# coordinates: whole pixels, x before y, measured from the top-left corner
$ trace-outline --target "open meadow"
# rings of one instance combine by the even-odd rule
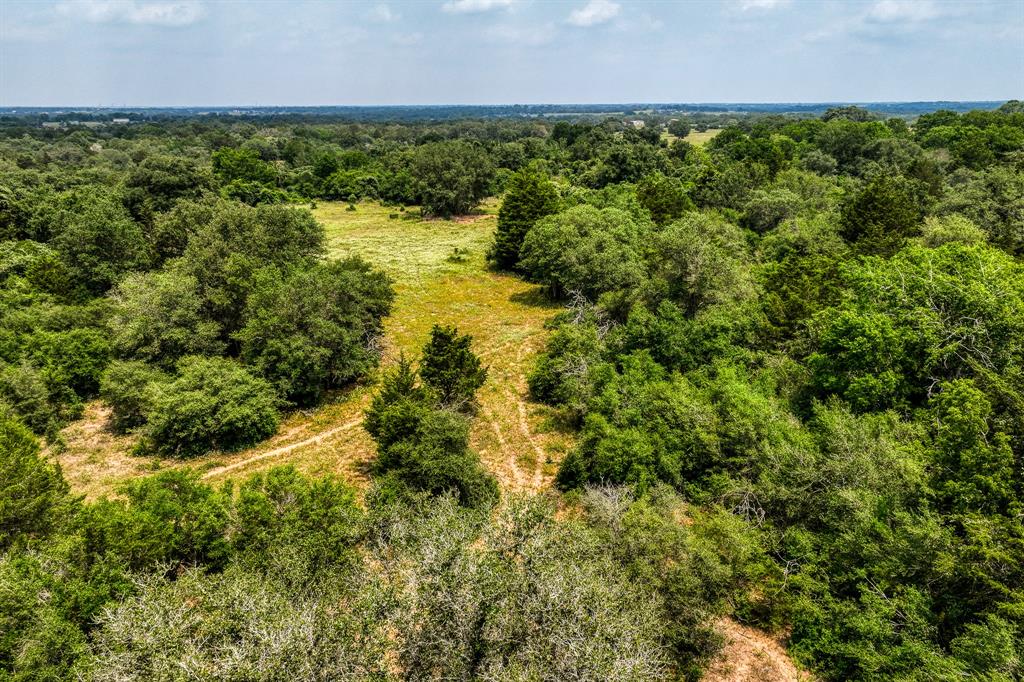
[[[550,408],[527,400],[526,376],[534,354],[542,349],[545,338],[544,321],[558,309],[539,295],[538,288],[521,279],[489,270],[485,258],[495,226],[497,203],[491,200],[473,215],[448,220],[420,218],[418,211],[403,211],[364,201],[352,212],[342,202],[320,202],[313,213],[326,228],[330,259],[359,254],[394,278],[397,297],[393,313],[387,320],[382,370],[393,364],[399,356],[416,357],[434,324],[453,324],[473,336],[473,349],[489,368],[487,381],[478,393],[480,409],[472,425],[471,444],[506,490],[537,490],[549,483],[568,444],[568,436],[550,428]],[[88,404],[84,418],[63,429],[64,447],[51,449],[73,489],[89,498],[112,494],[128,479],[179,465],[196,468],[211,482],[244,478],[256,471],[288,463],[313,476],[331,472],[361,486],[368,480],[367,465],[375,454],[374,444],[360,424],[375,387],[371,380],[336,394],[316,408],[292,411],[284,417],[276,435],[255,447],[232,453],[212,453],[186,462],[132,453],[134,438],[112,434],[108,427],[109,411],[97,401]]]

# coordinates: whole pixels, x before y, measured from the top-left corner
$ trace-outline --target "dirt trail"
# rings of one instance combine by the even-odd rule
[[[301,441],[273,449],[230,464],[212,469],[203,474],[203,479],[210,478],[241,468],[258,461],[287,454],[295,450],[311,445],[315,445],[334,435],[347,431],[359,426],[362,422],[362,417],[327,430]]]
[[[718,631],[726,637],[726,644],[712,663],[702,679],[706,682],[812,682],[815,678],[797,667],[779,642],[764,632],[745,626],[729,618],[723,618],[717,624]]]

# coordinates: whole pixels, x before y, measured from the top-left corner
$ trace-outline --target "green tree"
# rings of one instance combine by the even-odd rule
[[[459,140],[455,141],[428,143],[415,148],[411,157],[409,169],[415,183],[415,190],[425,214],[443,217],[468,213],[482,199],[488,195],[494,175],[494,167],[488,155],[479,147],[469,142]]]
[[[271,274],[300,266],[309,266],[325,253],[325,231],[308,210],[282,206],[262,206],[253,207],[227,202],[219,202],[208,220],[189,238],[180,264],[181,272],[196,279],[206,318],[217,322],[221,327],[222,339],[226,341],[242,327],[248,296],[260,278],[255,277],[261,270]]]
[[[1019,513],[1021,506],[1015,491],[1015,457],[1005,433],[992,433],[991,420],[993,410],[990,402],[971,380],[961,379],[942,384],[941,389],[929,403],[934,416],[936,447],[938,458],[935,467],[938,480],[936,488],[946,503],[957,512],[977,511],[987,514],[1009,514]]]
[[[265,184],[273,184],[276,180],[276,172],[272,166],[261,159],[259,154],[256,150],[245,148],[233,148],[226,147],[216,150],[212,155],[213,170],[222,183],[226,184],[236,180]]]
[[[522,245],[520,267],[534,280],[547,285],[556,296],[563,296],[570,292],[578,292],[587,297],[595,298],[602,293],[639,286],[645,277],[641,252],[642,228],[626,213],[617,209],[597,209],[591,206],[581,205],[542,219],[527,234]]]
[[[667,129],[668,133],[678,138],[684,138],[689,135],[691,128],[687,121],[674,119],[667,124]]]
[[[654,295],[676,301],[690,316],[710,305],[746,299],[753,294],[753,284],[748,263],[749,258],[741,231],[715,214],[691,213],[667,226],[654,236],[651,264]]]
[[[636,193],[638,201],[649,213],[654,224],[663,225],[683,215],[686,211],[693,210],[694,206],[687,193],[684,185],[679,179],[659,173],[654,173],[643,178],[636,184]]]
[[[138,360],[130,361],[115,361],[110,364],[102,376],[100,387],[100,396],[111,409],[111,425],[116,432],[123,433],[144,425],[153,409],[157,397],[162,386],[171,380],[171,376],[155,367]]]
[[[378,361],[383,318],[390,313],[394,295],[390,280],[359,257],[352,257],[341,261],[334,261],[296,272],[286,280],[269,282],[267,287],[259,287],[249,298],[244,326],[235,336],[241,343],[241,359],[273,384],[283,398],[299,404],[315,403],[326,390],[341,386],[366,374]]]
[[[477,454],[468,448],[469,426],[467,417],[438,405],[436,392],[419,384],[418,375],[403,357],[398,367],[385,375],[380,389],[366,413],[364,426],[377,443],[378,455],[374,465],[380,495],[401,497],[404,490],[419,491],[435,494],[453,493],[462,505],[476,508],[493,506],[499,496],[497,482],[483,467]],[[455,378],[455,384],[468,384]],[[478,365],[466,369],[479,371]]]
[[[419,374],[425,386],[435,392],[440,403],[444,407],[454,408],[458,411],[470,412],[474,409],[476,392],[486,380],[487,368],[482,366],[480,360],[471,350],[472,337],[468,335],[459,335],[457,327],[433,325],[429,340],[423,349],[419,370]]]
[[[110,296],[114,304],[109,322],[112,345],[120,356],[152,362],[166,368],[172,368],[181,357],[188,355],[218,355],[224,351],[224,345],[220,339],[221,330],[217,323],[207,318],[203,299],[199,296],[199,284],[196,278],[175,267],[157,271],[130,275],[113,290]]]
[[[160,155],[153,155],[146,158],[131,170],[125,181],[128,202],[136,216],[150,216],[155,212],[168,211],[179,199],[198,199],[204,192],[212,189],[212,180],[208,169],[201,168],[195,161],[180,156]]]
[[[62,208],[51,244],[64,260],[75,282],[92,295],[103,293],[130,271],[143,268],[149,263],[150,255],[143,228],[132,219],[122,205],[113,197],[98,193],[94,195],[79,195],[67,208]]]
[[[38,444],[32,433],[10,414],[0,412],[0,553],[5,552],[14,544],[42,539],[67,520],[66,515],[70,513],[71,498],[69,488],[58,467],[51,464],[40,454]]]
[[[843,206],[840,218],[841,235],[861,252],[888,255],[899,249],[907,239],[917,233],[923,217],[920,205],[908,181],[902,178],[879,175],[847,199]]]
[[[539,219],[557,212],[559,204],[558,192],[553,183],[539,170],[527,167],[519,171],[512,176],[507,186],[507,190],[499,210],[494,242],[487,257],[500,268],[514,269],[518,263],[523,240],[528,232]]]
[[[192,356],[179,361],[179,377],[160,389],[154,400],[146,433],[149,447],[160,454],[184,458],[198,456],[212,449],[231,451],[252,445],[272,435],[277,429],[279,418],[277,409],[278,399],[271,385],[262,379],[253,376],[233,360]]]

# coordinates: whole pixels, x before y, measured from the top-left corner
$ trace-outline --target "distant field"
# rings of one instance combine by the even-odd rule
[[[527,401],[525,380],[533,355],[542,348],[545,336],[544,321],[556,311],[538,295],[537,288],[516,278],[488,271],[484,258],[495,226],[496,203],[485,204],[479,214],[452,220],[428,220],[374,203],[360,203],[356,211],[346,211],[346,204],[321,202],[313,212],[326,228],[331,258],[358,254],[383,268],[394,278],[398,295],[394,312],[386,321],[384,367],[394,362],[400,353],[415,357],[434,323],[453,324],[474,336],[474,349],[490,367],[488,380],[479,393],[481,408],[472,428],[471,443],[507,490],[538,489],[549,483],[568,444],[568,436],[549,430],[548,408]],[[372,385],[361,385],[342,393],[318,408],[286,414],[277,435],[255,448],[231,454],[212,454],[187,462],[130,455],[133,438],[113,436],[105,430],[106,412],[98,402],[89,405],[85,418],[64,429],[65,450],[55,454],[74,490],[92,497],[112,492],[126,479],[172,466],[196,466],[212,481],[238,478],[279,464],[290,463],[310,474],[336,473],[359,485],[367,480],[366,464],[374,457],[373,443],[361,426],[362,413],[373,393]]]
[[[693,130],[683,139],[690,143],[701,147],[718,134],[722,130],[713,128],[702,132]],[[663,131],[662,136],[665,141],[670,143],[680,138]]]
[[[694,130],[691,131],[684,139],[694,145],[702,146],[716,136],[722,129],[709,129],[702,132]]]

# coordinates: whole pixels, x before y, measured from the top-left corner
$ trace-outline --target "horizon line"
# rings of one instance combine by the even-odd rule
[[[399,104],[393,103],[305,104],[285,103],[263,104],[254,103],[206,104],[63,104],[57,105],[15,104],[0,104],[0,109],[119,109],[184,109],[207,108],[213,109],[242,108],[256,109],[265,108],[353,108],[470,107],[587,106],[631,106],[635,105],[656,106],[731,106],[790,105],[805,106],[829,104],[844,105],[877,105],[900,104],[951,103],[963,104],[974,103],[987,104],[1012,101],[1016,98],[999,98],[995,99],[924,99],[902,100],[805,100],[745,101],[741,100],[727,101],[640,101],[544,102],[515,102],[469,103],[448,102]]]

